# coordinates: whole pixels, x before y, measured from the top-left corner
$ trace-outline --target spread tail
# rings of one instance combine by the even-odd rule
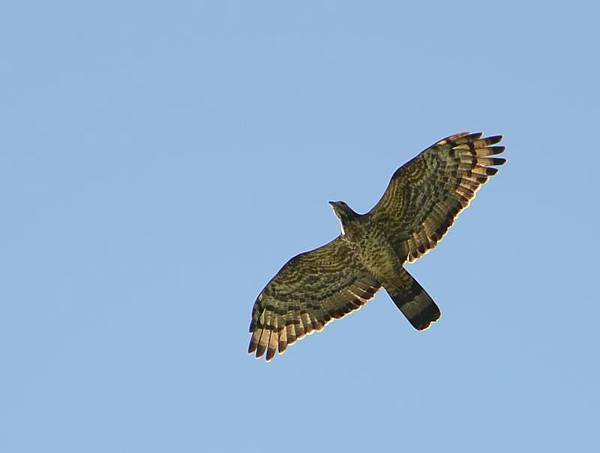
[[[392,285],[384,284],[384,287],[396,305],[417,330],[423,330],[428,328],[430,324],[438,320],[441,314],[439,308],[432,299],[415,279],[403,268],[399,276]]]

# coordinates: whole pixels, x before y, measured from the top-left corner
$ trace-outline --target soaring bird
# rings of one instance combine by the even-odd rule
[[[259,294],[253,307],[250,328],[251,338],[248,352],[271,361],[277,352],[284,353],[288,346],[307,335],[322,330],[332,319],[338,319],[364,306],[383,287],[396,305],[416,330],[425,330],[440,317],[440,310],[430,296],[404,267],[405,263],[415,261],[431,250],[440,242],[461,212],[467,207],[479,188],[498,170],[494,167],[505,164],[505,159],[496,156],[504,151],[505,146],[497,146],[503,136],[482,137],[482,133],[462,132],[443,139],[426,149],[395,172],[384,194],[377,204],[367,214],[357,214],[344,201],[329,202],[341,224],[341,234],[331,242],[314,250],[300,254],[289,260]]]

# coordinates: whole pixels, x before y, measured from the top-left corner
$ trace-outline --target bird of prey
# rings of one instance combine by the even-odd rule
[[[288,261],[259,294],[253,307],[250,326],[251,338],[248,352],[271,361],[277,352],[284,353],[288,346],[307,335],[323,329],[331,320],[340,318],[364,306],[382,286],[415,329],[424,330],[440,317],[440,310],[433,300],[404,267],[405,262],[414,262],[436,246],[462,211],[467,207],[479,188],[498,170],[494,167],[504,163],[505,159],[494,156],[503,152],[506,147],[496,145],[502,140],[501,136],[482,137],[482,133],[463,132],[444,138],[426,149],[395,172],[384,194],[377,204],[367,214],[357,214],[343,201],[329,202],[341,223],[341,234],[331,242],[314,250],[300,254]]]

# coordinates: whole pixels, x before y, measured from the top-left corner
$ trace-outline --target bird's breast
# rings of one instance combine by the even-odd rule
[[[386,281],[397,274],[402,266],[402,262],[389,242],[383,232],[376,228],[367,228],[355,243],[355,249],[365,267],[375,276],[381,281]]]

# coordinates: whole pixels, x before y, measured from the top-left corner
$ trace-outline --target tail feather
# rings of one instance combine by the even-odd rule
[[[417,330],[423,330],[428,328],[431,324],[439,319],[441,315],[439,308],[432,299],[416,280],[405,270],[403,269],[397,280],[391,285],[384,284],[384,287],[396,305]]]

